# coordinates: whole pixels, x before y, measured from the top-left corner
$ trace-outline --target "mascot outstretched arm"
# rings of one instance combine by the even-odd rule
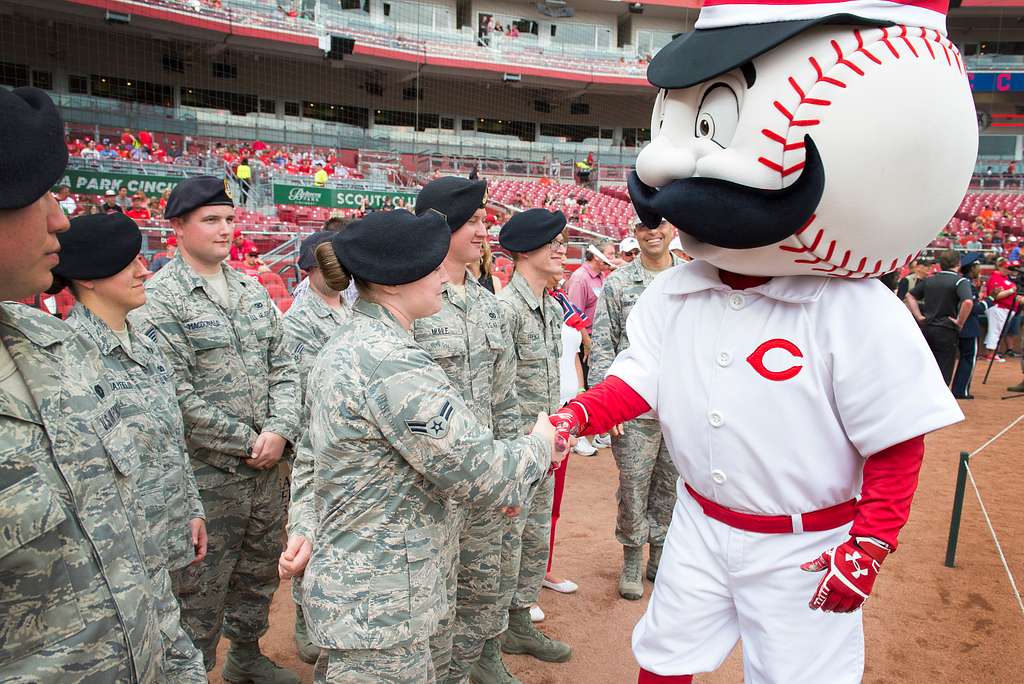
[[[651,62],[647,78],[660,89],[652,119],[652,140],[640,153],[628,190],[644,224],[673,223],[692,261],[661,274],[640,296],[626,324],[629,347],[616,358],[604,380],[551,417],[564,436],[594,434],[653,409],[679,474],[678,497],[650,605],[633,631],[632,646],[644,682],[689,682],[693,674],[715,670],[742,638],[746,682],[859,683],[865,666],[861,608],[887,556],[896,550],[917,484],[925,434],[964,419],[909,312],[875,277],[906,265],[952,216],[968,185],[977,152],[976,118],[963,60],[945,34],[946,2],[731,2],[706,0],[693,32],[674,39]],[[901,401],[912,389],[917,401]]]

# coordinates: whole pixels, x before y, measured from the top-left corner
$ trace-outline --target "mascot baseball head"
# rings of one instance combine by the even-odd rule
[[[628,186],[640,218],[649,226],[665,218],[677,226],[686,252],[724,269],[750,275],[822,275],[855,278],[877,276],[906,264],[953,215],[968,185],[977,153],[977,123],[965,66],[956,48],[945,36],[946,0],[855,0],[822,3],[805,0],[748,1],[706,0],[693,32],[678,37],[658,53],[647,70],[650,82],[660,88],[652,118],[652,140],[640,153]]]

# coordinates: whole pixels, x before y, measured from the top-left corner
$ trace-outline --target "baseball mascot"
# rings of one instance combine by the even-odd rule
[[[860,682],[865,665],[861,607],[898,540],[916,489],[926,434],[963,419],[906,307],[874,277],[906,265],[949,219],[962,199],[975,162],[978,130],[964,63],[945,35],[945,0],[816,2],[805,0],[706,0],[693,32],[678,37],[655,56],[647,76],[660,90],[653,115],[652,139],[639,156],[628,186],[638,214],[647,226],[671,221],[693,261],[662,273],[641,296],[627,321],[628,348],[617,357],[604,380],[551,418],[564,434],[597,434],[650,410],[655,411],[679,474],[678,497],[652,598],[631,639],[642,682],[691,682],[693,674],[715,670],[742,638],[746,683]]]

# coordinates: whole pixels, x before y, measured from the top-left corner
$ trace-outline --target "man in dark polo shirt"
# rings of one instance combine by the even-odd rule
[[[918,281],[906,296],[905,302],[922,328],[925,339],[935,358],[947,385],[951,380],[958,353],[958,342],[959,332],[970,314],[973,304],[969,280],[958,273],[959,257],[955,251],[947,250],[940,253],[938,260],[941,270],[930,277]]]

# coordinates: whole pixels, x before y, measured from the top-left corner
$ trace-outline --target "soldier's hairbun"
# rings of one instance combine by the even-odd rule
[[[329,240],[316,246],[315,253],[316,261],[323,275],[325,283],[332,289],[336,291],[343,291],[347,289],[351,280],[350,274],[346,271],[337,258],[332,244]]]

